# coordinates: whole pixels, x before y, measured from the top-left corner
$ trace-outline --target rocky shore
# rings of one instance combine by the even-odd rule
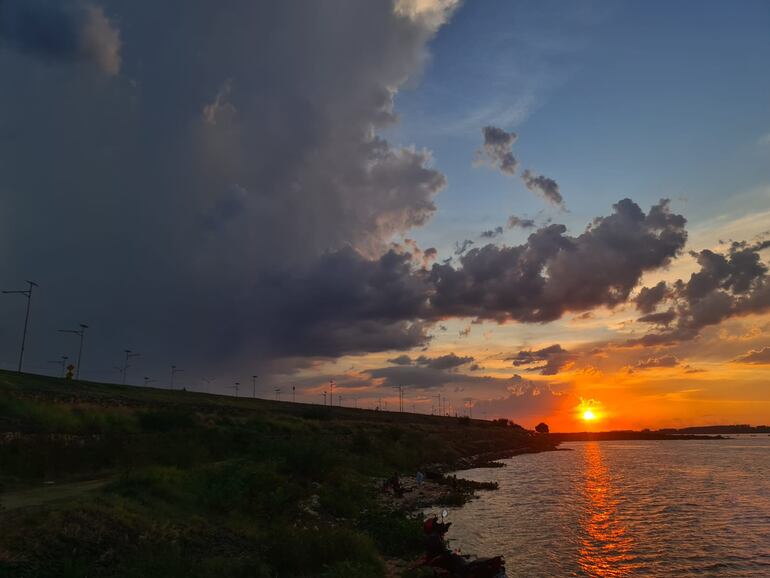
[[[425,510],[433,507],[440,508],[457,508],[476,497],[477,491],[494,491],[499,488],[496,482],[485,483],[468,480],[449,473],[478,468],[502,468],[507,466],[501,460],[512,458],[518,455],[548,451],[559,451],[558,443],[555,439],[552,443],[544,444],[540,447],[521,447],[491,452],[460,458],[451,464],[436,463],[427,465],[424,469],[425,479],[418,483],[416,475],[399,477],[402,492],[398,493],[390,491],[381,493],[381,502],[383,507],[400,512],[407,516],[422,516]],[[421,558],[413,559],[385,558],[387,578],[399,578],[408,570],[419,566]],[[375,482],[380,488],[385,483],[385,479],[379,479]]]

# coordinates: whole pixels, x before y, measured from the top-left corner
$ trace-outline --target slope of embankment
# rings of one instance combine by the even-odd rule
[[[437,479],[442,470],[470,465],[505,454],[553,449],[553,441],[516,427],[477,420],[339,408],[85,382],[67,382],[56,378],[0,372],[0,576],[251,576],[384,576],[384,558],[412,558],[421,548],[420,522],[381,498],[381,480],[395,472],[411,476],[420,467]],[[451,482],[438,501],[459,503],[471,490]]]

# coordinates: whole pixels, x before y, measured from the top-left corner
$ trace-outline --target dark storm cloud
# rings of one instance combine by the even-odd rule
[[[425,223],[435,211],[434,198],[446,183],[427,150],[393,145],[377,133],[395,122],[394,91],[424,63],[426,45],[445,16],[449,2],[408,2],[340,0],[268,3],[234,0],[226,8],[199,0],[147,4],[104,0],[100,5],[121,28],[111,27],[115,60],[90,58],[113,76],[106,77],[70,63],[71,57],[29,58],[42,52],[4,32],[0,61],[4,82],[0,97],[0,155],[0,262],[7,282],[32,278],[41,284],[31,320],[28,360],[47,370],[45,360],[74,352],[74,340],[54,330],[89,323],[85,377],[113,378],[112,363],[126,347],[140,352],[135,371],[162,380],[171,363],[185,367],[185,375],[237,371],[286,366],[280,361],[425,347],[434,325],[451,316],[542,323],[572,312],[624,302],[644,271],[666,265],[685,243],[684,220],[660,203],[646,214],[630,200],[618,202],[612,215],[597,219],[581,236],[567,236],[565,226],[550,225],[532,233],[522,246],[472,248],[453,266],[449,263],[418,267],[413,254],[389,251],[393,238]],[[0,347],[5,365],[11,365],[22,320],[17,302],[1,301]],[[489,130],[491,150],[509,149],[515,137]],[[410,371],[443,371],[424,366],[403,366]],[[3,9],[22,4],[0,0]],[[504,152],[498,162],[511,166]]]
[[[271,342],[262,347],[270,347],[274,355],[337,355],[396,349],[407,349],[428,343],[427,325],[419,320],[426,315],[428,288],[426,275],[412,269],[412,255],[390,251],[376,260],[367,259],[350,247],[320,257],[312,266],[300,272],[275,279],[274,293],[268,300],[275,308],[274,314],[262,320],[269,323],[264,329]]]
[[[102,8],[91,3],[65,0],[0,0],[0,47],[14,50],[50,61],[84,61],[94,64],[108,74],[116,74],[120,67],[120,34],[106,17]]]
[[[661,325],[669,325],[677,316],[675,309],[670,309],[662,312],[650,313],[639,318],[638,321],[646,323]]]
[[[692,253],[700,267],[687,281],[677,280],[661,300],[654,300],[653,308],[659,301],[671,304],[671,309],[664,313],[656,313],[641,317],[640,322],[658,318],[660,324],[671,326],[665,330],[629,340],[628,345],[667,345],[697,337],[703,328],[717,324],[729,318],[770,311],[770,280],[767,275],[768,268],[762,261],[759,251],[764,250],[761,245],[753,245],[742,242],[733,242],[726,253],[719,253],[709,250]],[[657,287],[650,289],[642,289],[640,295],[650,295],[657,291]]]
[[[412,359],[409,355],[403,354],[402,355],[386,360],[390,363],[397,365],[412,365]]]
[[[380,258],[394,236],[424,224],[435,211],[434,197],[446,183],[427,151],[414,147],[395,147],[376,133],[397,120],[392,105],[398,87],[423,65],[427,43],[449,14],[452,3],[335,0],[270,3],[235,0],[226,8],[201,0],[152,4],[104,0],[99,7],[86,3],[0,0],[0,67],[5,81],[0,96],[0,124],[8,138],[0,139],[0,218],[5,241],[0,251],[6,280],[34,277],[44,289],[32,320],[29,362],[72,350],[70,342],[53,330],[85,320],[93,327],[90,376],[109,371],[112,356],[126,347],[142,349],[145,371],[171,363],[225,367],[247,358],[250,365],[281,354],[331,354],[424,344],[427,329],[397,295],[393,316],[356,291],[374,290],[367,275],[385,274],[394,257]],[[68,62],[87,59],[114,75],[106,80]],[[5,352],[15,337],[5,328],[0,337]],[[340,303],[347,312],[331,313]],[[378,272],[366,268],[367,257]]]
[[[535,224],[534,220],[530,219],[521,218],[515,215],[511,215],[508,219],[507,223],[507,227],[510,229],[517,227],[519,227],[523,229],[534,228]]]
[[[563,225],[552,224],[532,233],[525,244],[511,247],[500,247],[493,245],[472,249],[460,258],[461,269],[445,264],[435,264],[430,273],[433,290],[431,305],[434,311],[443,315],[529,322],[543,322],[558,319],[567,311],[583,311],[601,306],[612,307],[626,301],[644,272],[664,266],[680,253],[687,237],[684,217],[671,213],[665,200],[654,206],[645,214],[632,200],[626,199],[616,204],[612,215],[596,219],[586,231],[577,237],[568,236]]]
[[[518,162],[512,152],[512,147],[518,138],[515,132],[508,132],[500,128],[493,126],[485,126],[482,130],[484,140],[482,149],[477,152],[477,162],[486,162],[497,168],[506,175],[514,175],[518,166]]]
[[[392,364],[404,366],[409,365],[425,367],[440,370],[448,370],[455,369],[459,367],[474,362],[473,356],[458,356],[454,353],[444,355],[435,357],[430,357],[422,355],[413,359],[407,355],[403,355],[387,360]]]
[[[665,296],[667,288],[665,281],[661,281],[652,288],[643,287],[639,293],[635,300],[637,309],[643,313],[652,313]]]
[[[521,367],[528,371],[538,371],[543,375],[555,375],[565,366],[576,358],[557,343],[548,347],[537,350],[521,350],[513,357],[509,358],[515,367]]]
[[[482,238],[492,239],[503,234],[503,227],[499,226],[496,228],[482,232],[480,236]]]
[[[554,180],[544,176],[535,174],[528,169],[522,173],[521,177],[526,187],[531,191],[541,195],[549,202],[553,205],[564,208],[564,203],[563,198],[559,190],[559,185]]]

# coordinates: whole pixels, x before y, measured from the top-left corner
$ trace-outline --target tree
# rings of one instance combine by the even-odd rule
[[[542,422],[535,427],[535,429],[538,433],[545,434],[549,433],[549,427],[546,423]]]

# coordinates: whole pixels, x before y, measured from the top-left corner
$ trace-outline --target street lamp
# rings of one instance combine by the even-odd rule
[[[171,370],[170,389],[174,390],[173,389],[174,383],[174,378],[175,374],[185,371],[181,369],[180,369],[175,365],[171,365]]]
[[[32,293],[33,287],[38,287],[38,284],[32,281],[27,280],[28,285],[28,289],[24,290],[18,290],[2,291],[3,294],[20,294],[26,297],[27,301],[25,319],[21,345],[18,367],[18,372],[21,373],[26,340]]]
[[[68,356],[61,356],[60,360],[56,360],[48,361],[49,364],[56,364],[61,366],[61,377],[65,377],[65,373],[66,361],[68,360]]]
[[[122,369],[123,379],[122,377],[122,382],[125,386],[126,380],[127,370],[129,366],[129,359],[140,356],[140,353],[135,353],[130,350],[126,349],[125,351],[125,356],[124,365]]]
[[[90,327],[84,323],[79,324],[80,329],[76,330],[60,329],[59,332],[66,333],[71,333],[79,336],[79,348],[77,362],[76,373],[75,378],[79,380],[80,370],[81,368],[83,345],[85,330]]]

